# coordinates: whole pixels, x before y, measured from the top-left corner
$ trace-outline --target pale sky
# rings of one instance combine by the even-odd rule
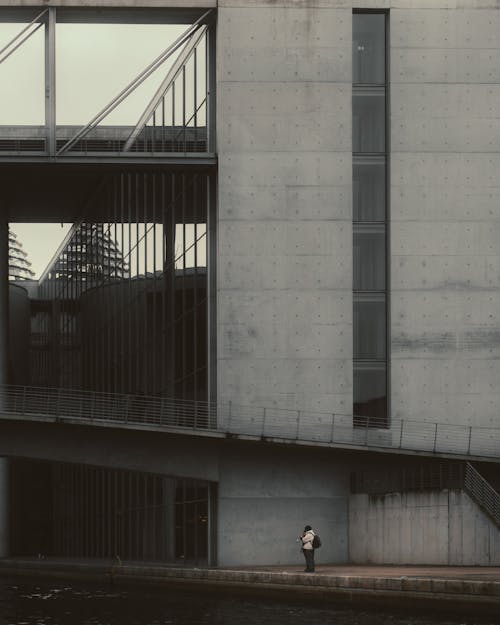
[[[187,29],[187,25],[152,24],[56,24],[56,104],[58,124],[86,124],[183,32]],[[10,86],[3,90],[0,100],[0,125],[20,124],[35,125],[44,124],[44,28],[40,29],[0,65],[0,84]],[[135,124],[168,70],[175,57],[175,53],[113,112],[104,120],[104,124]],[[23,28],[24,24],[2,23],[0,27],[0,50]]]
[[[39,224],[13,223],[10,226],[22,244],[24,250],[28,255],[28,259],[32,264],[32,269],[35,273],[34,279],[38,279],[54,255],[70,228],[72,224],[65,224],[43,223]]]

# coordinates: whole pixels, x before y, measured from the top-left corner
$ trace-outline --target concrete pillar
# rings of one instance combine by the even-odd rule
[[[8,222],[0,219],[0,384],[6,384],[8,381],[9,345],[9,288],[8,281],[9,265]],[[0,557],[7,557],[9,548],[9,509],[8,504],[9,500],[8,489],[8,460],[5,458],[0,458]],[[2,399],[0,394],[0,411],[2,408],[1,403]]]

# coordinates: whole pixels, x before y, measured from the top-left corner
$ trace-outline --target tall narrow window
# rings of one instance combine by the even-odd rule
[[[387,110],[386,13],[356,11],[353,15],[353,309],[353,365],[354,425],[386,427],[388,423],[387,396],[387,165]]]

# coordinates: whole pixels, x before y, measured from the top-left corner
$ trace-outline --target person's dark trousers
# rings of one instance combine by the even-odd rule
[[[306,563],[306,569],[304,569],[308,572],[314,572],[315,568],[314,559],[314,549],[306,550],[305,548],[303,551]]]

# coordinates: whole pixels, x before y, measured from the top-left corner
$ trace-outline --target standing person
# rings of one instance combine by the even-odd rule
[[[303,572],[311,572],[311,573],[315,571],[314,554],[313,542],[315,534],[310,525],[306,525],[302,534],[299,538],[302,542],[302,549],[305,559],[306,564],[306,568]]]

